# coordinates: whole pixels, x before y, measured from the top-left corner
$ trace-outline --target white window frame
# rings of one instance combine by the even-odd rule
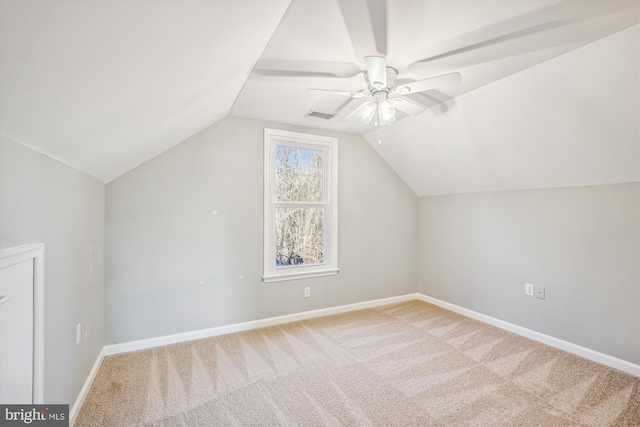
[[[339,272],[338,263],[338,138],[264,128],[264,273],[263,278],[264,282],[272,282],[322,276],[334,275]],[[325,262],[321,264],[276,267],[276,234],[275,219],[276,207],[290,203],[276,203],[275,178],[275,145],[282,145],[323,151],[323,201],[316,203],[296,203],[302,207],[322,207],[326,209],[324,221],[325,243]]]

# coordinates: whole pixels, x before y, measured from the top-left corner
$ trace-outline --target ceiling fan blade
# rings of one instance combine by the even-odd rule
[[[461,77],[460,73],[454,72],[455,73],[450,73],[439,76],[433,77],[402,85],[396,87],[394,91],[399,94],[404,94],[420,92],[441,88],[441,87],[457,85],[461,82]]]
[[[309,88],[306,90],[313,91],[318,91],[325,92],[329,94],[338,95],[349,96],[352,98],[359,98],[364,97],[367,95],[366,94],[359,92],[346,91],[316,88]]]
[[[462,54],[475,51],[485,47],[496,45],[528,36],[555,28],[564,24],[556,21],[542,24],[484,40],[479,42],[471,43],[461,47],[449,50],[445,52],[433,55],[411,64],[408,69],[415,72],[420,72],[420,70],[428,69],[431,63],[435,61]],[[511,56],[510,53],[504,56]],[[525,53],[521,51],[520,53]]]
[[[408,68],[411,72],[422,72],[428,70],[432,63],[455,56],[454,66],[461,67],[500,59],[557,46],[587,40],[591,37],[593,24],[587,21],[598,19],[605,19],[610,16],[629,16],[626,18],[617,20],[618,24],[609,24],[608,35],[637,24],[637,6],[630,2],[597,1],[583,2],[562,1],[461,35],[428,48],[430,53],[419,60],[412,63]],[[477,52],[477,55],[464,55]]]
[[[346,120],[354,116],[354,112],[363,104],[367,102],[365,99],[361,98],[357,99],[349,98],[334,111],[337,117],[342,120]]]
[[[359,59],[369,55],[386,55],[387,51],[387,8],[386,1],[376,0],[338,0],[354,50],[356,57]]]
[[[261,76],[278,77],[298,77],[321,78],[351,78],[362,72],[356,64],[345,62],[315,61],[272,59],[260,59],[255,66],[253,72]]]
[[[387,80],[386,59],[382,57],[376,56],[365,56],[365,61],[367,72],[371,85],[379,89],[387,87]]]
[[[362,102],[348,114],[344,117],[344,120],[348,120],[356,116],[363,109],[365,105],[366,105],[372,102],[370,101],[366,101],[362,100],[364,101]]]
[[[404,98],[408,98],[417,103],[432,111],[437,115],[446,113],[454,103],[453,98],[438,90],[433,90],[426,92],[418,92],[404,96]],[[433,107],[439,107],[436,109]]]
[[[368,3],[369,15],[373,31],[377,52],[383,56],[387,56],[387,1],[371,0]]]
[[[411,100],[405,97],[399,96],[392,98],[392,100],[395,108],[411,116],[419,114],[426,110],[427,107]]]

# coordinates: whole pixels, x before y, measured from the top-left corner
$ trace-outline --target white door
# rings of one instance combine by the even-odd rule
[[[0,269],[0,404],[26,404],[33,403],[33,361],[34,325],[33,321],[34,293],[34,262],[32,258]]]

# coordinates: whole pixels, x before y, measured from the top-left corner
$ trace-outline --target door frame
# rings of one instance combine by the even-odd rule
[[[33,404],[44,404],[44,291],[45,243],[35,243],[7,249],[0,250],[0,269],[25,261],[33,260],[33,276],[34,316],[33,323],[34,327],[33,336],[33,377],[32,394]]]

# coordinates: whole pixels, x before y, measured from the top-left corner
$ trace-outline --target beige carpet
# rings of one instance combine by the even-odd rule
[[[76,426],[273,426],[284,425],[313,426],[460,426],[640,426],[640,379],[420,301],[392,305],[108,357],[104,361],[76,422]]]

